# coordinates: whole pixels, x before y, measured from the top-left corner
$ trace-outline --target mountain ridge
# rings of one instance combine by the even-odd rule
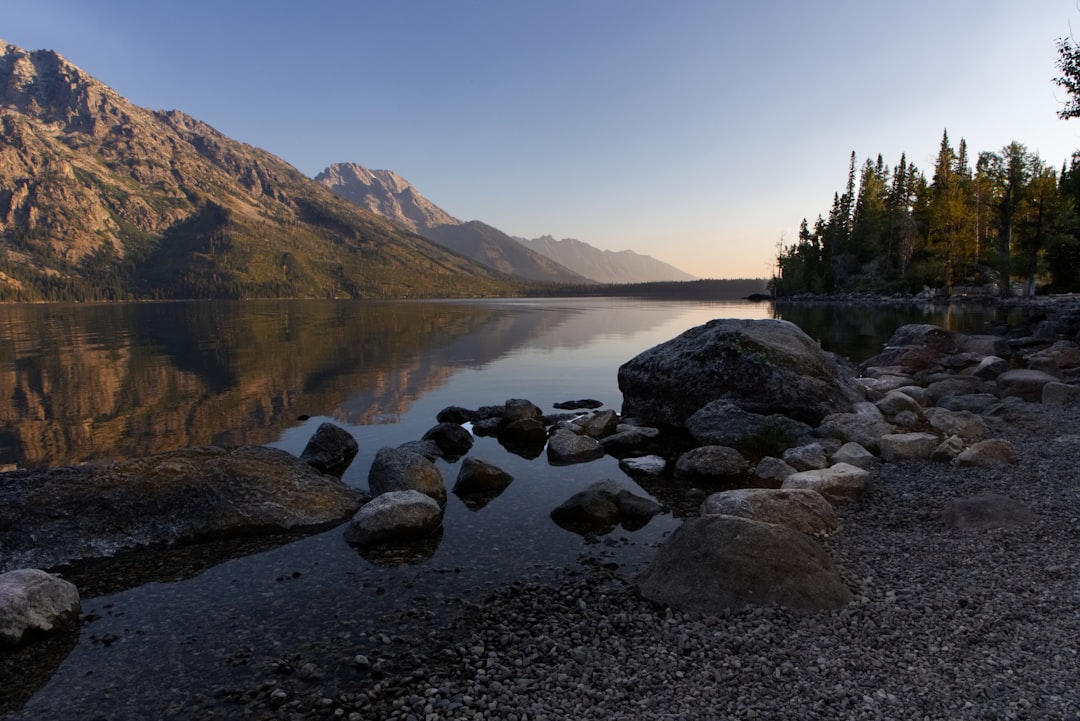
[[[517,241],[536,251],[601,283],[624,284],[649,282],[686,281],[698,280],[694,276],[655,258],[629,250],[616,251],[599,249],[585,242],[571,238],[556,240],[553,236],[546,235],[531,239],[515,237]]]
[[[506,278],[342,199],[269,152],[232,139],[180,110],[156,111],[138,107],[51,49],[28,51],[0,41],[0,299],[21,300],[176,298],[449,296],[511,293],[516,285]]]
[[[461,221],[430,201],[399,175],[390,170],[371,170],[357,163],[334,163],[316,176],[315,180],[340,196],[426,238],[497,272],[533,281],[567,284],[591,283],[589,279],[518,243],[503,231],[476,220]]]

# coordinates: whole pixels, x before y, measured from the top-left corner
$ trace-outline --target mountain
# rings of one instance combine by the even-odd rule
[[[464,222],[452,216],[428,200],[397,174],[387,170],[371,170],[354,163],[340,163],[329,166],[314,179],[341,197],[370,210],[397,224],[498,272],[533,281],[580,284],[589,283],[589,279],[559,264],[543,254],[527,248],[502,231],[479,221]]]
[[[136,106],[51,50],[26,51],[0,40],[0,299],[52,299],[449,296],[505,293],[513,284],[507,279],[339,197],[272,154],[230,138],[180,111],[153,111]]]
[[[522,244],[583,275],[602,283],[619,284],[666,281],[695,281],[695,277],[657,259],[628,250],[620,251],[601,250],[581,241],[569,238],[558,240],[546,235],[533,239],[515,238]]]

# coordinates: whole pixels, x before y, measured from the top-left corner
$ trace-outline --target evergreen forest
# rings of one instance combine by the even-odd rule
[[[931,292],[939,295],[990,294],[1001,296],[1080,291],[1080,149],[1058,169],[1017,141],[973,155],[962,138],[955,144],[944,131],[933,168],[925,172],[902,156],[891,168],[880,155],[860,163],[852,152],[844,191],[835,193],[830,210],[811,223],[804,219],[794,243],[780,242],[770,288],[778,296],[865,292],[886,294]],[[1069,100],[1058,114],[1061,119],[1080,117],[1080,48],[1070,39],[1058,40],[1058,77],[1053,81],[1068,92]]]

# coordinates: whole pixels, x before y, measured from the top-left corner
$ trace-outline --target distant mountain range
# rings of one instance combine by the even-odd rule
[[[693,280],[693,276],[651,257],[628,251],[615,252],[598,249],[581,241],[570,239],[558,241],[548,236],[530,240],[510,236],[498,229],[477,220],[461,221],[427,199],[403,178],[390,170],[370,170],[356,163],[337,163],[320,173],[315,179],[342,197],[372,211],[401,226],[497,271],[532,280],[563,283],[636,283],[660,281]]]
[[[341,163],[330,166],[314,179],[341,197],[382,216],[386,219],[498,272],[533,281],[582,284],[590,282],[587,278],[522,245],[501,231],[479,221],[462,222],[429,201],[398,175],[388,170],[371,170],[354,163]]]
[[[211,127],[179,111],[150,111],[131,103],[53,51],[26,51],[0,40],[0,300],[58,299],[468,296],[512,292],[516,282],[339,197],[271,153],[228,138]]]
[[[579,240],[568,238],[558,240],[546,235],[534,239],[514,238],[524,245],[585,276],[602,283],[615,284],[696,280],[696,277],[650,256],[639,254],[629,250],[618,251],[602,250]]]

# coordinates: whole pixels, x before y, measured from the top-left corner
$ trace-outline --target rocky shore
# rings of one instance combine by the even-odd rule
[[[333,668],[298,658],[287,671],[267,667],[258,683],[243,689],[219,689],[217,702],[200,710],[202,718],[504,719],[1080,719],[1080,614],[1080,559],[1076,553],[1080,539],[1080,408],[1016,403],[993,430],[1017,448],[1018,464],[987,469],[916,460],[883,465],[875,472],[873,488],[861,502],[839,506],[842,527],[825,541],[856,598],[841,610],[800,613],[776,607],[732,609],[713,617],[655,608],[634,589],[635,570],[593,559],[549,582],[513,583],[478,600],[449,599],[441,616],[415,629],[415,636],[373,637],[335,647],[341,664]],[[1034,511],[1035,521],[1012,529],[958,530],[941,521],[949,500],[989,492],[1005,494]]]
[[[820,529],[794,535],[822,552],[843,596],[802,606],[760,595],[800,573],[795,564],[761,588],[733,569],[740,559],[712,560],[697,567],[717,589],[713,575],[748,586],[706,613],[680,611],[681,602],[660,603],[643,582],[660,564],[619,563],[614,541],[592,533],[578,567],[528,575],[483,592],[398,600],[399,607],[344,633],[328,633],[313,622],[310,643],[283,647],[273,658],[236,651],[227,658],[251,671],[178,703],[156,709],[161,718],[360,719],[896,719],[1080,719],[1079,677],[1080,525],[1080,311],[1072,301],[1035,307],[1027,326],[984,336],[960,336],[927,326],[906,326],[854,375],[777,321],[710,323],[641,355],[620,369],[624,424],[607,411],[553,430],[548,452],[560,432],[572,440],[593,439],[588,453],[559,455],[558,462],[588,462],[597,446],[625,453],[627,434],[634,436],[629,460],[651,457],[652,437],[631,416],[684,428],[700,445],[672,460],[676,476],[716,480],[749,474],[777,500],[808,493],[827,499]],[[736,518],[736,504],[703,496],[674,510],[688,520],[660,545],[667,549],[686,527],[752,528],[770,542],[792,534],[787,519]],[[64,709],[66,715],[114,717],[114,705]],[[32,704],[11,719],[44,718]],[[722,523],[706,524],[711,508],[723,508]],[[701,361],[703,375],[694,379],[686,360]],[[704,385],[738,376],[732,387]],[[750,549],[751,567],[765,559]],[[587,427],[603,419],[604,431]]]

